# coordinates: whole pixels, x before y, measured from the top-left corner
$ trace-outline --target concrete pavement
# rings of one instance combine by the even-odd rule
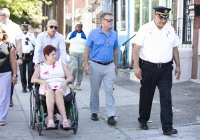
[[[174,126],[179,132],[177,135],[170,136],[166,136],[162,135],[162,133],[159,115],[160,110],[159,105],[159,96],[157,90],[155,96],[153,103],[151,118],[149,124],[150,129],[145,131],[138,128],[138,124],[137,120],[138,114],[139,88],[140,84],[123,78],[118,77],[115,83],[114,90],[116,102],[117,110],[117,114],[116,119],[118,122],[117,126],[113,127],[107,125],[107,118],[105,114],[105,108],[104,91],[102,86],[100,90],[100,110],[99,114],[100,120],[96,122],[90,120],[89,102],[90,94],[90,89],[89,80],[88,76],[84,76],[84,79],[81,86],[82,90],[77,92],[77,98],[79,113],[79,125],[78,129],[77,134],[73,134],[73,131],[53,130],[42,130],[42,136],[38,135],[37,129],[33,129],[29,127],[28,123],[29,113],[29,103],[30,93],[22,93],[21,83],[20,82],[15,86],[14,101],[14,107],[10,108],[7,121],[9,123],[5,126],[0,127],[0,140],[44,140],[48,139],[57,140],[67,139],[74,140],[134,140],[138,139],[141,140],[172,140],[170,139],[179,140],[193,140],[200,139],[200,111],[199,107],[200,103],[200,88],[199,84],[190,81],[181,83],[174,84],[172,91],[173,96]]]

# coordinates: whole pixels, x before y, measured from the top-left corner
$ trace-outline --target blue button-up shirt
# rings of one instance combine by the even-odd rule
[[[52,38],[48,35],[47,31],[43,31],[45,32],[40,33],[37,37],[36,41],[34,54],[33,61],[34,63],[38,63],[46,61],[45,60],[45,58],[43,54],[43,50],[47,45],[51,45],[55,47],[56,49],[56,60],[60,60],[59,59],[61,56],[61,61],[65,64],[66,64],[67,58],[66,52],[66,48],[63,35],[62,35],[57,32],[55,34]]]
[[[109,62],[113,60],[114,59],[114,55],[113,50],[117,48],[118,48],[118,44],[117,33],[112,29],[110,29],[110,31],[108,35],[102,32],[102,27],[95,29],[91,31],[88,37],[88,39],[85,46],[90,48],[89,56],[90,60],[93,60],[101,62]]]

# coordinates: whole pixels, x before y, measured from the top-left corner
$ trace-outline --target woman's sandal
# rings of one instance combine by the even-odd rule
[[[46,130],[51,130],[56,129],[55,125],[53,120],[49,120]]]
[[[59,126],[61,126],[61,129],[66,130],[66,131],[71,129],[71,126],[69,124],[67,119],[64,119],[63,122],[63,124]]]
[[[70,126],[67,119],[64,119],[63,122],[63,129],[67,128],[71,127]]]

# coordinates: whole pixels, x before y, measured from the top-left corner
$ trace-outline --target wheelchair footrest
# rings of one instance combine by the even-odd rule
[[[66,131],[68,131],[74,129],[74,127],[71,127],[63,128],[63,126],[64,125],[60,124],[60,128]]]
[[[58,128],[58,124],[55,124],[55,127],[47,127],[46,123],[45,126],[44,124],[45,130],[57,130]]]

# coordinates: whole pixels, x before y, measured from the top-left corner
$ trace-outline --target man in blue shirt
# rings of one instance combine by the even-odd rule
[[[85,73],[90,75],[91,92],[90,101],[90,110],[92,114],[91,117],[92,120],[96,121],[98,120],[98,116],[97,114],[99,110],[99,91],[102,81],[103,81],[105,93],[106,107],[106,113],[108,117],[108,124],[110,125],[114,125],[116,124],[116,120],[114,119],[115,113],[115,100],[113,94],[113,88],[114,80],[115,80],[118,69],[117,65],[118,51],[118,46],[117,33],[112,29],[113,17],[111,13],[101,13],[100,19],[101,23],[101,27],[93,30],[90,33],[88,37],[84,51],[84,69]],[[88,61],[90,61],[90,65],[89,66]]]

